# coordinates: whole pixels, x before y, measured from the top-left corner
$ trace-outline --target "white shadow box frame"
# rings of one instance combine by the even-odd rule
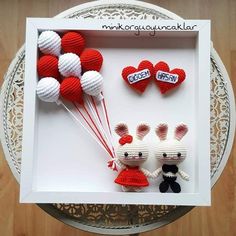
[[[210,20],[157,20],[153,21],[131,20],[101,20],[28,18],[26,30],[26,55],[24,97],[24,111],[22,157],[20,195],[20,202],[27,203],[74,203],[137,204],[198,205],[210,205],[211,198],[210,175]],[[187,123],[190,132],[182,139],[188,148],[188,155],[185,161],[179,167],[190,175],[190,181],[186,182],[177,177],[182,189],[181,193],[177,194],[169,192],[160,194],[158,187],[161,177],[156,180],[150,180],[150,186],[142,192],[122,192],[121,188],[114,183],[117,173],[107,169],[107,163],[109,157],[80,126],[77,126],[73,120],[62,107],[55,104],[41,102],[36,96],[38,51],[37,42],[39,34],[44,30],[54,30],[60,33],[70,30],[78,30],[85,36],[87,47],[92,47],[100,50],[104,58],[104,63],[101,72],[104,77],[104,92],[112,128],[119,122],[126,122],[133,134],[138,123],[145,122],[150,123],[151,131],[146,140],[150,145],[150,156],[144,167],[153,172],[159,165],[154,156],[153,151],[158,141],[154,131],[157,124],[165,121],[170,126],[169,136],[173,135],[174,127],[181,122]],[[162,60],[166,61],[171,68],[183,68],[186,72],[186,79],[182,85],[166,96],[161,95],[154,83],[150,83],[144,94],[139,95],[126,86],[121,76],[121,72],[124,67],[130,65],[137,66],[142,59],[147,59],[155,63]],[[118,144],[118,136],[113,132],[114,142]]]

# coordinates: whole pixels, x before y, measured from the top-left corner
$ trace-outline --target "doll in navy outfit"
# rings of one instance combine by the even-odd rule
[[[179,174],[181,178],[187,181],[189,180],[189,176],[186,173],[179,169],[178,164],[182,162],[186,157],[187,152],[186,147],[182,144],[181,139],[184,137],[188,130],[187,125],[183,124],[178,125],[175,130],[174,139],[166,139],[168,130],[168,124],[159,124],[156,129],[156,133],[160,140],[160,141],[155,152],[155,157],[161,162],[162,166],[152,173],[152,177],[155,178],[159,176],[162,172],[163,181],[160,184],[159,189],[161,193],[167,192],[169,188],[175,193],[181,192],[181,188],[180,183],[176,182],[177,178],[177,174]]]

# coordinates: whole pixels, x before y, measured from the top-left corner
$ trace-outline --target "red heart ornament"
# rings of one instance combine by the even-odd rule
[[[170,71],[168,64],[162,61],[161,61],[157,63],[154,68],[155,82],[162,94],[164,94],[170,90],[177,87],[185,80],[186,76],[185,71],[182,69],[176,68]]]
[[[143,93],[147,87],[152,78],[154,74],[154,69],[153,65],[150,61],[146,60],[144,60],[139,64],[137,70],[135,67],[131,66],[125,67],[122,72],[122,76],[125,82],[133,89],[138,92]]]

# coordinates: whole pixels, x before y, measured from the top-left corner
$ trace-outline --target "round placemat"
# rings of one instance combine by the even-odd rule
[[[147,231],[159,227],[176,219],[192,209],[192,207],[174,206],[158,205],[160,206],[148,205],[106,205],[84,204],[39,204],[40,207],[53,216],[67,224],[87,231],[106,234],[128,234]],[[215,50],[212,47],[211,54],[211,141],[211,174],[212,186],[214,185],[223,170],[228,158],[232,146],[235,127],[235,121],[234,98],[231,84],[224,66]],[[20,176],[23,116],[24,61],[25,57],[24,47],[22,47],[12,62],[4,78],[4,82],[1,90],[0,107],[0,128],[1,140],[5,155],[12,172],[19,183]],[[118,1],[112,0],[86,3],[70,9],[56,16],[60,18],[73,18],[77,19],[82,18],[105,19],[149,19],[153,20],[168,19],[181,19],[180,17],[164,9],[151,4],[137,1],[131,1],[127,4],[122,0]]]

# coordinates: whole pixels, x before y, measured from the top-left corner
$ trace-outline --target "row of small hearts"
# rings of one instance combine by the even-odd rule
[[[149,83],[153,78],[155,82],[161,93],[164,94],[169,91],[177,87],[185,80],[186,76],[185,72],[183,69],[177,68],[170,70],[169,66],[166,62],[162,61],[158,62],[155,66],[149,61],[148,60],[144,60],[138,65],[138,69],[132,66],[125,67],[122,71],[122,76],[124,80],[128,85],[130,87],[136,91],[142,94],[146,89]]]

